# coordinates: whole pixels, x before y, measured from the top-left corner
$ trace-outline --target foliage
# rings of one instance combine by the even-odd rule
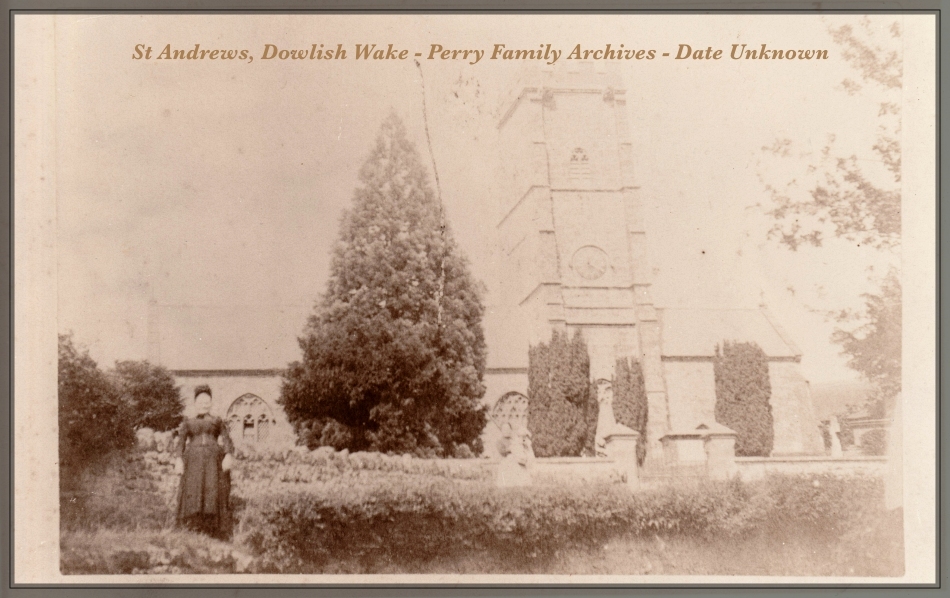
[[[564,332],[554,330],[550,343],[542,343],[529,349],[528,387],[528,428],[532,435],[532,442],[535,455],[539,457],[568,456],[578,456],[585,452],[592,454],[596,429],[598,404],[590,380],[590,362],[586,344],[579,329],[572,339]]]
[[[298,430],[310,429],[306,443],[345,445],[352,450],[374,450],[425,455],[453,455],[464,444],[477,453],[482,451],[479,438],[486,421],[485,407],[481,406],[486,349],[481,323],[483,312],[479,291],[445,221],[439,198],[432,192],[425,169],[400,120],[394,114],[385,121],[370,156],[359,172],[361,186],[355,191],[352,208],[343,215],[340,236],[334,250],[328,286],[299,340],[303,359],[291,364],[285,376],[279,401]],[[308,422],[323,421],[319,436]],[[327,433],[327,421],[336,422]]]
[[[345,480],[347,484],[358,485],[363,483],[391,479],[397,481],[404,476],[421,476],[470,481],[489,481],[493,474],[488,461],[479,459],[464,460],[454,459],[423,459],[411,458],[407,455],[391,456],[382,453],[335,451],[326,446],[313,451],[299,451],[299,447],[293,450],[274,454],[237,452],[236,456],[242,473],[242,486],[252,494],[271,491],[283,484],[316,486],[333,481]]]
[[[175,379],[167,369],[161,366],[151,364],[147,361],[117,361],[112,375],[119,389],[133,429],[146,427],[159,431],[165,431],[177,428],[181,421],[184,408]]]
[[[139,452],[127,451],[113,454],[85,469],[78,478],[74,487],[62,490],[60,494],[60,525],[62,530],[72,530],[84,528],[119,530],[158,530],[170,528],[174,522],[173,501],[176,489],[163,482],[161,469]],[[165,468],[170,475],[172,465],[169,458]]]
[[[848,365],[873,383],[873,388],[868,403],[869,416],[873,418],[882,418],[890,411],[893,401],[901,389],[902,319],[901,284],[896,271],[892,270],[882,282],[880,294],[865,294],[865,311],[857,317],[859,325],[851,330],[837,329],[832,338],[849,356]]]
[[[903,73],[901,28],[900,21],[889,22],[864,16],[857,26],[845,25],[831,28],[829,32],[842,51],[842,56],[860,77],[858,81],[846,77],[840,88],[850,95],[869,94],[878,104],[878,135],[871,148],[861,155],[843,153],[836,148],[834,134],[816,157],[785,186],[766,184],[773,208],[766,213],[776,221],[769,234],[794,251],[802,244],[820,246],[829,236],[848,240],[898,258],[901,241],[901,110]],[[900,329],[901,297],[898,277],[892,270],[879,286],[881,291],[864,295],[867,307],[862,314],[846,310],[831,314],[846,327],[836,329],[832,338],[850,358],[849,365],[869,379],[876,387],[868,407],[880,414],[900,389]],[[780,160],[796,155],[791,139],[781,139],[762,150]]]
[[[793,250],[804,244],[820,246],[828,236],[839,237],[878,249],[892,249],[900,245],[901,217],[900,170],[901,166],[900,127],[900,93],[902,85],[901,29],[898,21],[885,28],[865,17],[858,27],[844,25],[830,30],[833,39],[842,49],[842,56],[860,75],[863,82],[873,84],[879,103],[879,136],[870,151],[877,159],[855,155],[845,156],[835,150],[835,136],[830,136],[816,163],[810,165],[803,175],[808,175],[805,193],[798,177],[783,188],[767,184],[774,207],[767,213],[777,221],[770,234]],[[794,145],[790,139],[781,139],[763,150],[779,158],[792,157]],[[841,88],[851,96],[861,92],[864,86],[849,78],[842,82]]]
[[[239,564],[247,562],[251,559],[227,543],[215,540],[205,535],[181,530],[80,530],[67,530],[61,536],[61,571],[65,574],[108,575],[127,574],[229,574],[246,572]]]
[[[621,484],[557,485],[510,489],[494,488],[486,460],[430,460],[331,450],[326,446],[311,452],[298,448],[269,456],[237,459],[231,500],[240,521],[232,545],[171,528],[178,476],[172,474],[172,456],[164,452],[127,453],[88,473],[83,491],[62,496],[61,569],[65,574],[285,572],[360,573],[528,573],[566,573],[575,569],[563,557],[579,558],[598,572],[628,572],[631,545],[645,548],[666,560],[688,557],[703,560],[692,569],[679,562],[676,568],[701,573],[872,575],[899,575],[902,558],[900,517],[884,511],[882,482],[876,478],[822,475],[772,476],[756,482],[683,482],[632,493]],[[764,550],[769,557],[737,566],[722,564],[723,551],[745,555]],[[790,554],[800,560],[788,563],[789,550],[774,551],[774,545],[805,547]],[[605,562],[611,555],[625,565]]]
[[[67,471],[74,472],[116,450],[131,447],[134,442],[133,430],[128,413],[117,389],[108,376],[101,371],[86,349],[77,348],[71,335],[60,334],[58,341],[59,453],[61,472]],[[63,482],[70,476],[64,475]]]
[[[885,455],[887,448],[887,431],[883,429],[875,429],[864,433],[861,437],[861,450],[863,454],[870,456],[880,456]]]
[[[486,485],[453,483],[449,480],[407,476],[396,481],[355,485],[340,481],[314,490],[256,497],[248,505],[247,544],[259,555],[262,570],[286,573],[323,573],[341,555],[360,563],[396,563],[401,570],[421,569],[421,564],[462,554],[493,553],[514,568],[524,570],[551,559],[557,552],[576,547],[592,550],[619,536],[717,538],[741,539],[789,528],[827,542],[870,520],[883,510],[883,490],[879,479],[820,476],[773,477],[759,482],[704,482],[689,486],[670,486],[633,494],[620,484],[497,489]]]
[[[726,341],[721,348],[717,345],[714,360],[714,369],[716,393],[715,418],[717,422],[734,430],[737,434],[735,449],[737,456],[769,456],[772,450],[774,437],[772,412],[770,403],[771,391],[767,358],[763,350],[756,343],[743,343]]]
[[[612,385],[613,391],[613,408],[615,421],[640,433],[637,448],[638,464],[642,466],[646,456],[648,411],[648,398],[641,364],[637,361],[626,358],[620,358],[616,360],[614,381]]]

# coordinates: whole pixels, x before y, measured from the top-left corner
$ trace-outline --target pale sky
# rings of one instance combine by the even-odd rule
[[[393,44],[427,56],[430,44],[490,51],[495,42],[529,50],[548,43],[566,53],[577,44],[594,49],[608,44],[676,53],[679,44],[728,49],[734,43],[781,48],[828,49],[827,61],[644,60],[622,65],[654,278],[653,299],[659,307],[755,307],[764,301],[802,351],[805,376],[816,382],[855,378],[829,340],[833,326],[814,310],[859,307],[870,265],[880,271],[893,258],[841,241],[793,253],[765,238],[769,222],[754,205],[768,200],[759,173],[777,176],[777,184],[800,176],[808,162],[794,159],[776,167],[761,150],[779,138],[791,138],[802,151],[818,151],[829,134],[863,160],[870,160],[880,97],[866,92],[849,95],[839,88],[844,77],[857,78],[826,31],[830,25],[859,20],[851,16],[481,16],[72,15],[56,17],[56,91],[59,330],[71,330],[104,366],[117,359],[146,357],[145,316],[149,293],[165,304],[299,304],[302,322],[324,287],[340,212],[348,203],[382,118],[392,109],[404,118],[423,158],[427,158],[420,73],[412,60],[369,63],[352,59],[355,43]],[[497,164],[495,109],[520,65],[485,58],[478,63],[422,61],[430,134],[449,220],[476,276],[490,285],[495,201],[491,184]],[[154,55],[169,42],[175,48],[249,49],[254,62],[131,60],[136,43],[152,47]],[[344,61],[263,61],[259,56],[268,42],[285,49],[343,45],[351,55]],[[909,16],[878,17],[882,27]]]

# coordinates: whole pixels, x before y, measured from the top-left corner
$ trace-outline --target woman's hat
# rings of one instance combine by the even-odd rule
[[[195,387],[194,394],[194,398],[197,398],[201,394],[205,393],[212,397],[212,394],[210,386],[206,384],[202,384]]]

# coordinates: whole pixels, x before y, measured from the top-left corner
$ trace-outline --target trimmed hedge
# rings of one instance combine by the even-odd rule
[[[755,343],[727,342],[721,348],[717,345],[714,360],[714,368],[716,395],[715,418],[717,422],[730,428],[736,432],[735,456],[769,456],[773,448],[774,440],[773,417],[770,403],[771,389],[767,357],[762,349]]]
[[[613,538],[630,535],[686,536],[695,538],[736,537],[765,533],[777,536],[783,529],[828,538],[839,537],[883,512],[883,486],[879,480],[859,477],[846,479],[823,476],[772,477],[760,482],[706,482],[632,494],[622,485],[517,488],[499,489],[483,484],[417,476],[407,476],[356,485],[341,479],[313,491],[254,497],[246,510],[241,526],[248,545],[257,553],[260,570],[287,573],[319,573],[346,557],[369,571],[381,565],[396,565],[405,570],[419,570],[434,559],[491,553],[514,569],[523,569],[569,548],[597,548]]]

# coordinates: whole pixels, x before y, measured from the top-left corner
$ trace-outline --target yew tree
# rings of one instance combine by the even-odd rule
[[[716,395],[715,420],[736,432],[735,455],[740,456],[770,456],[774,442],[773,416],[770,402],[771,396],[771,386],[767,356],[756,343],[725,341],[721,347],[717,345],[713,363]]]
[[[615,365],[615,372],[613,384],[613,413],[615,421],[639,433],[637,448],[638,463],[642,466],[646,457],[647,445],[648,399],[642,367],[638,360],[627,358],[617,358]]]
[[[290,365],[283,381],[280,402],[306,444],[431,456],[448,456],[481,452],[480,435],[487,420],[482,403],[486,348],[481,322],[483,314],[480,286],[475,282],[446,222],[441,201],[430,185],[428,173],[400,118],[390,115],[383,123],[371,153],[361,169],[351,207],[342,216],[339,236],[333,251],[329,281],[299,340],[303,358]]]
[[[580,332],[576,331],[572,339],[567,333],[554,330],[550,341],[529,348],[528,389],[528,428],[532,435],[532,447],[537,457],[579,456],[593,453],[598,413],[596,391],[590,380],[590,361],[587,346]]]

